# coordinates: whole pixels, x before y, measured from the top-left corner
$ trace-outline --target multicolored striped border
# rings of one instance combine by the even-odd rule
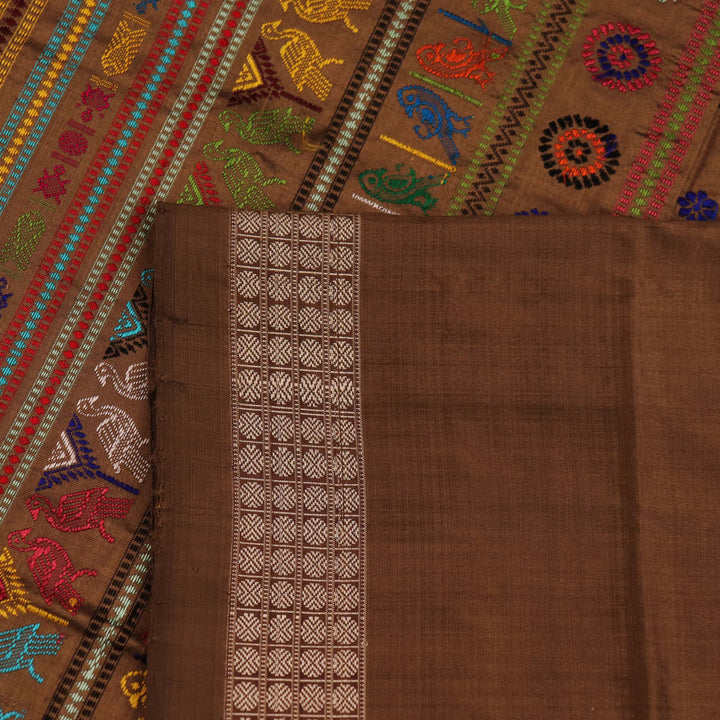
[[[708,106],[720,74],[720,0],[711,0],[705,2],[671,81],[650,126],[647,137],[633,163],[615,207],[615,214],[657,218],[663,208],[671,187],[699,124]]]

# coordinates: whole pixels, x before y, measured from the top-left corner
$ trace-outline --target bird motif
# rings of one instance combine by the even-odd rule
[[[104,539],[111,544],[115,540],[105,527],[105,520],[109,518],[125,518],[132,507],[133,500],[122,498],[107,498],[108,487],[99,487],[63,495],[55,508],[44,495],[35,494],[27,499],[26,504],[33,520],[37,520],[41,511],[45,513],[47,521],[54,528],[62,532],[79,532],[97,528]]]
[[[249,153],[237,148],[222,148],[223,140],[208,142],[203,148],[203,153],[208,160],[224,160],[223,173],[223,178],[238,208],[249,207],[255,210],[269,210],[274,204],[261,189],[272,184],[285,184],[286,180],[274,177],[266,178],[257,162]]]
[[[354,33],[358,33],[358,28],[350,22],[348,14],[349,10],[367,11],[372,3],[372,0],[278,0],[285,13],[292,4],[298,17],[310,23],[326,23],[338,20],[342,20],[346,27]]]
[[[74,588],[72,583],[80,577],[86,575],[91,577],[97,575],[97,571],[88,569],[75,570],[72,562],[65,549],[56,541],[46,537],[40,537],[29,540],[30,528],[11,532],[8,536],[8,545],[23,552],[33,553],[28,559],[28,566],[38,586],[41,595],[49,606],[55,599],[74,616],[83,604],[84,599]]]
[[[322,101],[326,100],[332,88],[332,84],[321,72],[322,68],[329,64],[343,64],[345,60],[337,58],[323,59],[317,46],[307,33],[294,28],[279,30],[280,20],[272,22],[267,22],[261,28],[261,33],[264,38],[270,40],[288,39],[280,50],[281,57],[297,89],[301,91],[307,85]]]
[[[38,656],[56,656],[65,636],[61,634],[51,634],[43,635],[38,632],[40,627],[39,622],[6,631],[0,632],[0,674],[22,669],[27,669],[31,676],[40,684],[44,681],[34,667],[34,659]]]
[[[147,457],[141,452],[142,448],[150,443],[149,438],[142,437],[134,421],[127,412],[111,404],[98,406],[99,396],[94,396],[80,399],[77,405],[77,409],[80,414],[90,417],[103,417],[96,430],[115,472],[119,473],[123,467],[127,468],[139,482],[143,482],[150,470],[151,466]]]
[[[249,143],[260,145],[284,144],[295,153],[300,154],[301,150],[291,141],[294,133],[304,134],[310,132],[315,122],[313,118],[293,115],[292,108],[273,108],[265,111],[257,111],[251,114],[246,122],[240,115],[229,108],[220,113],[219,119],[226,133],[232,126],[240,136]]]
[[[129,400],[147,400],[149,383],[148,363],[145,361],[133,364],[125,372],[125,379],[121,378],[115,366],[103,361],[95,365],[95,373],[103,388],[110,381],[118,393]]]

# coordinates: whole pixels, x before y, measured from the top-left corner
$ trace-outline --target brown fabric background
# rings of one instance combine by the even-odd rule
[[[547,218],[424,221],[375,216],[362,218],[361,334],[364,440],[367,492],[367,674],[368,720],[574,719],[622,720],[718,717],[720,547],[718,482],[720,305],[718,238],[703,224],[689,238],[684,225],[589,219],[559,222]],[[180,209],[165,212],[157,229],[158,389],[156,403],[160,496],[153,639],[150,647],[149,718],[220,718],[230,510],[225,275],[227,212]]]
[[[156,520],[152,610],[152,630],[148,656],[150,717],[222,718],[227,614],[227,592],[232,523],[230,407],[228,400],[229,358],[227,343],[227,285],[225,281],[229,211],[210,211],[187,207],[161,206],[154,232],[157,301],[154,305],[154,351],[159,348],[156,366],[156,402],[153,416],[156,466],[155,507]]]

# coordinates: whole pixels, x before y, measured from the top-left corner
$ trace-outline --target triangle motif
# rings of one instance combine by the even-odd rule
[[[148,341],[147,333],[150,302],[150,289],[152,285],[152,269],[146,269],[141,276],[141,280],[132,298],[128,301],[114,330],[104,354],[104,359],[114,358],[133,353],[142,348],[147,347]]]
[[[252,55],[248,54],[245,64],[242,67],[233,87],[233,92],[244,91],[256,88],[263,84],[263,79],[259,69]]]

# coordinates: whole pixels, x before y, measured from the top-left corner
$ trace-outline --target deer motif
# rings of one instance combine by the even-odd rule
[[[280,50],[281,57],[297,89],[301,91],[306,85],[323,101],[327,98],[332,87],[332,83],[321,73],[322,68],[330,64],[343,64],[344,60],[336,58],[323,59],[317,46],[307,33],[294,28],[282,30],[278,30],[281,20],[265,23],[261,28],[261,35],[268,40],[287,40]]]
[[[49,606],[55,599],[74,616],[83,604],[84,599],[71,584],[78,578],[86,575],[91,577],[97,575],[97,571],[88,569],[75,570],[72,562],[66,551],[58,542],[46,537],[40,537],[29,540],[30,528],[11,532],[8,536],[8,545],[23,552],[33,553],[28,560],[28,566],[37,584],[43,598]]]
[[[131,400],[145,400],[148,396],[148,363],[145,361],[133,364],[126,370],[124,379],[121,378],[116,368],[108,362],[103,361],[96,365],[95,372],[101,385],[105,387],[109,379],[117,392],[124,397]]]
[[[127,468],[139,482],[143,482],[151,467],[148,458],[141,452],[142,448],[150,443],[149,438],[143,438],[134,421],[127,412],[111,404],[98,406],[99,396],[93,396],[80,399],[77,405],[78,412],[89,417],[99,417],[103,418],[96,430],[115,472],[119,473],[123,467]]]
[[[43,635],[38,632],[40,627],[39,622],[6,631],[0,632],[0,674],[22,669],[27,669],[31,676],[40,684],[44,681],[34,667],[34,659],[38,656],[56,656],[65,636],[61,634],[51,634]]]
[[[262,191],[263,187],[273,184],[285,184],[286,180],[279,178],[265,178],[258,163],[249,153],[237,148],[228,148],[222,149],[223,140],[207,143],[203,148],[203,154],[210,160],[224,160],[223,177],[227,186],[231,193],[238,208],[249,207],[255,210],[266,210],[271,208],[275,205]]]
[[[351,23],[347,13],[351,10],[367,11],[372,3],[372,0],[279,0],[282,9],[286,12],[292,3],[299,18],[311,23],[325,23],[340,20],[354,33],[358,33],[358,28]]]
[[[124,498],[107,498],[108,487],[100,487],[63,495],[55,508],[47,498],[39,494],[35,494],[28,498],[26,503],[33,520],[37,520],[41,511],[45,513],[46,519],[51,526],[62,532],[78,532],[97,528],[104,539],[111,543],[115,540],[106,529],[105,520],[109,518],[125,518],[132,507],[133,500]]]

